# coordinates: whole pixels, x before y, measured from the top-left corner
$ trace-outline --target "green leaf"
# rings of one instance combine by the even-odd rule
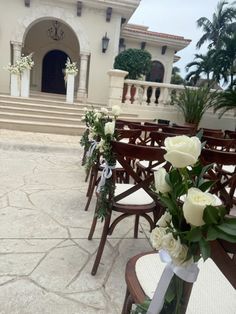
[[[167,197],[162,194],[163,195],[159,195],[161,202],[164,206],[168,208],[171,214],[174,215],[178,214],[178,208],[175,202],[169,197]]]
[[[228,234],[222,231],[216,226],[215,227],[217,233],[218,231],[218,235],[217,238],[221,239],[234,243],[236,243],[236,235],[234,235]]]
[[[215,181],[211,180],[207,181],[206,181],[198,186],[199,189],[204,192],[211,188],[215,183]]]
[[[203,175],[207,172],[208,172],[208,170],[212,168],[214,164],[213,163],[208,165],[207,165],[203,167],[200,174],[200,178],[204,176]]]
[[[203,238],[199,241],[200,251],[202,256],[204,260],[205,261],[210,255],[210,244]]]
[[[218,224],[217,229],[218,229],[222,231],[223,231],[223,232],[236,237],[236,226],[230,224],[224,223],[219,225]]]
[[[189,240],[191,242],[196,242],[200,241],[200,240],[202,236],[201,229],[197,227],[198,228],[194,228],[188,232],[187,236],[187,240]]]
[[[169,173],[169,178],[171,185],[175,186],[179,184],[180,183],[182,183],[182,179],[180,174],[179,173],[177,169],[172,169]]]
[[[203,219],[205,223],[209,225],[212,224],[217,224],[218,222],[218,212],[216,207],[209,205],[204,209],[203,215]]]
[[[210,226],[208,229],[207,234],[207,241],[212,241],[217,239],[218,237],[218,233],[214,226]]]

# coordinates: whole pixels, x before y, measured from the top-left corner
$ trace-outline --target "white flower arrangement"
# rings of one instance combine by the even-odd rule
[[[18,66],[16,64],[10,65],[12,64],[8,64],[8,66],[3,68],[7,70],[12,74],[20,75],[20,71]]]
[[[26,56],[22,55],[16,62],[16,66],[20,69],[19,70],[21,74],[25,69],[31,70],[34,65],[34,61],[32,59],[33,53],[30,54]]]
[[[77,75],[78,71],[77,64],[76,62],[71,62],[69,58],[68,57],[65,65],[65,73],[66,75],[71,74]]]

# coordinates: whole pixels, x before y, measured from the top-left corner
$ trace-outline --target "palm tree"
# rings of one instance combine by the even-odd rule
[[[209,48],[215,47],[217,49],[221,48],[222,42],[222,38],[228,34],[231,34],[236,28],[236,22],[232,22],[236,19],[236,8],[232,6],[225,7],[229,2],[224,0],[218,3],[217,7],[217,11],[213,14],[212,19],[212,23],[207,17],[202,17],[197,20],[197,26],[203,29],[204,33],[196,45],[199,49],[205,41],[210,41]],[[233,5],[236,3],[234,2],[231,4]]]
[[[195,67],[195,70],[192,71],[187,74],[185,78],[187,80],[193,80],[195,84],[200,79],[200,75],[202,74],[206,75],[209,87],[211,80],[210,76],[212,72],[214,78],[214,66],[215,64],[214,59],[214,55],[212,51],[208,51],[206,55],[200,54],[195,54],[195,56],[194,61],[191,62],[186,65],[186,69],[188,72],[190,68]]]
[[[231,89],[221,93],[221,94],[216,105],[215,106],[215,111],[220,111],[219,116],[220,118],[226,112],[230,110],[235,110],[235,114],[236,112],[236,90]]]
[[[171,84],[174,84],[181,85],[185,83],[185,80],[181,77],[180,72],[180,71],[179,67],[175,66],[172,69]]]

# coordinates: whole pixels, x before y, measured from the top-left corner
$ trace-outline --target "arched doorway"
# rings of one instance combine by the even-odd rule
[[[42,72],[42,92],[53,93],[62,94],[66,94],[66,90],[63,69],[65,68],[65,64],[68,57],[68,55],[64,52],[60,50],[52,50],[45,55],[43,59]]]

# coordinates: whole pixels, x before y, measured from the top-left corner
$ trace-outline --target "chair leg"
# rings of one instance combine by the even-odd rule
[[[88,240],[92,240],[93,236],[96,226],[97,222],[96,209],[95,207],[95,210],[94,215],[92,223],[88,237]]]
[[[93,267],[91,273],[92,275],[96,275],[98,267],[99,266],[102,255],[105,245],[108,233],[109,233],[109,227],[111,218],[111,214],[107,214],[107,215],[105,218],[105,220],[102,234],[99,246],[97,252]]]
[[[127,287],[126,292],[125,298],[121,314],[130,314],[132,307],[133,301],[129,291]]]
[[[139,220],[139,215],[135,215],[135,219],[134,232],[134,238],[137,239],[138,238],[138,234]]]

